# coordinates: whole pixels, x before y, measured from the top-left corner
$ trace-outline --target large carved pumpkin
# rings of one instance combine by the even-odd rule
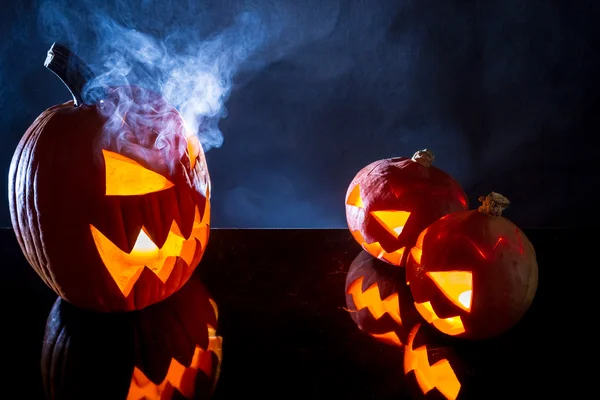
[[[406,276],[418,310],[425,319],[442,332],[450,335],[472,339],[482,339],[500,335],[515,325],[523,316],[532,303],[538,284],[538,268],[534,247],[522,231],[512,222],[501,216],[502,210],[508,206],[509,200],[497,193],[492,193],[484,198],[480,198],[482,204],[478,209],[450,214],[433,223],[421,233],[415,246],[410,252],[406,270]]]
[[[437,219],[449,213],[468,209],[467,196],[457,182],[447,173],[432,165],[433,155],[429,150],[420,150],[411,158],[404,157],[385,159],[373,162],[359,171],[350,184],[346,196],[346,215],[348,227],[356,240],[368,253],[390,264],[404,266],[408,252],[415,242],[420,232]]]
[[[68,66],[84,67],[67,49],[54,46],[48,64],[69,86],[76,100],[49,108],[38,117],[23,136],[13,156],[9,174],[9,202],[13,228],[26,259],[49,287],[66,300],[82,308],[103,311],[123,311],[140,309],[168,297],[185,283],[199,263],[208,241],[210,217],[210,181],[204,154],[196,137],[188,132],[178,111],[157,94],[138,87],[120,87],[108,88],[102,101],[90,105],[82,103],[78,91],[82,76]]]
[[[406,342],[411,327],[421,319],[415,307],[410,290],[406,284],[404,269],[391,268],[385,263],[375,258],[365,251],[361,251],[350,265],[346,278],[346,300],[347,308],[353,320],[362,331],[385,343],[397,346],[403,346]]]
[[[192,278],[179,292],[162,302],[132,313],[99,313],[78,309],[59,297],[55,303],[48,317],[43,345],[41,365],[44,388],[48,399],[120,399],[135,400],[208,399],[212,393],[219,376],[222,351],[222,338],[217,333],[217,306],[206,289],[198,279]]]

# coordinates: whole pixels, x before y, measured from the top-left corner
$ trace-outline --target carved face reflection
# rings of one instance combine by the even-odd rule
[[[103,263],[125,297],[129,295],[139,277],[146,268],[152,271],[164,284],[168,280],[176,263],[181,260],[189,267],[195,267],[207,242],[210,210],[208,189],[205,197],[192,196],[194,182],[182,181],[177,184],[190,186],[183,191],[177,191],[176,184],[167,177],[160,174],[123,155],[107,150],[101,150],[105,167],[105,194],[106,198],[137,199],[137,208],[152,207],[151,212],[142,217],[132,218],[136,227],[133,233],[135,237],[124,240],[118,244],[112,241],[99,227],[90,224],[90,229],[97,249]],[[122,221],[112,221],[113,225],[120,225],[131,234],[130,218],[122,215]],[[113,237],[125,234],[113,226],[111,231]],[[188,196],[192,200],[186,202],[174,200],[179,196]],[[192,170],[197,159],[190,154]],[[165,219],[163,214],[172,215],[171,219]],[[129,209],[134,216],[139,210]],[[161,197],[151,197],[161,193]],[[167,209],[174,207],[175,211]],[[152,224],[152,230],[147,228]]]

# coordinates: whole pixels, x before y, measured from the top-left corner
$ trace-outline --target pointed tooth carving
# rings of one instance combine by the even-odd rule
[[[196,241],[197,240],[193,239],[191,240],[187,240],[183,245],[180,257],[186,262],[188,266],[191,266],[194,259],[195,254],[196,250]]]
[[[159,279],[164,283],[166,283],[170,276],[177,260],[177,257],[173,256],[169,256],[165,261],[162,267],[158,273],[155,272]]]
[[[102,207],[95,215],[100,217],[93,220],[92,225],[122,250],[127,248],[127,243],[121,206],[120,199],[116,198],[112,198],[103,203]]]
[[[200,212],[200,220],[202,220],[203,219],[206,208],[206,204],[208,201],[206,197],[197,191],[193,191],[194,203]]]
[[[121,198],[121,209],[123,217],[126,244],[126,248],[122,248],[123,252],[130,253],[136,242],[140,231],[143,225],[143,214],[140,209],[139,200],[136,196],[131,198]]]
[[[179,211],[179,205],[176,190],[169,190],[164,193],[160,198],[160,205],[161,213],[156,217],[160,217],[165,227],[165,229],[169,229],[174,221],[177,226],[178,230],[181,225],[181,217]],[[177,233],[183,237],[179,232]]]
[[[192,194],[191,195],[190,189],[184,187],[178,191],[178,199],[180,219],[180,223],[178,225],[184,238],[189,238],[193,229],[195,207]]]
[[[143,217],[145,230],[149,237],[156,246],[160,248],[162,247],[168,235],[170,224],[165,226],[163,223],[161,216],[161,211],[159,208],[159,200],[155,197],[145,197],[140,206],[143,211]]]

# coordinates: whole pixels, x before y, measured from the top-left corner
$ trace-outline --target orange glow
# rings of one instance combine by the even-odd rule
[[[482,249],[477,246],[470,238],[466,237],[467,241],[473,246],[480,255],[482,258],[486,259],[488,258],[484,252],[483,253]]]
[[[404,358],[404,367],[405,375],[414,370],[416,381],[424,395],[436,388],[445,397],[449,400],[456,400],[460,391],[461,385],[452,367],[447,359],[442,359],[431,365],[428,358],[426,344],[413,350],[414,340],[416,335],[421,325],[417,324],[411,331],[405,351]]]
[[[395,238],[398,238],[402,232],[406,223],[410,217],[411,213],[406,211],[373,211],[369,213]]]
[[[395,332],[388,332],[380,334],[370,333],[371,336],[385,343],[396,346],[402,347],[404,345],[403,344],[398,336]]]
[[[364,206],[362,199],[360,195],[360,186],[356,185],[353,189],[348,196],[346,203],[347,205],[354,206],[359,208],[363,208]]]
[[[379,242],[367,243],[364,238],[361,234],[357,229],[356,231],[351,231],[352,236],[354,237],[356,241],[362,245],[363,249],[376,258],[385,260],[394,265],[399,265],[401,261],[405,250],[405,246],[393,252],[386,252],[381,246]]]
[[[189,135],[187,138],[187,148],[190,161],[190,169],[194,169],[197,160],[200,153],[201,145],[198,139],[195,135]]]
[[[400,326],[402,322],[400,315],[398,294],[394,293],[386,298],[382,300],[377,283],[374,283],[368,288],[363,293],[362,288],[364,277],[360,277],[349,285],[347,293],[351,295],[357,311],[367,308],[371,314],[375,319],[379,319],[386,313],[390,315]]]
[[[457,306],[469,313],[471,309],[472,291],[472,272],[466,271],[439,271],[437,272],[427,272],[426,274],[437,286],[445,296]]]
[[[518,227],[516,230],[516,234],[518,242],[518,244],[513,243],[511,242],[503,236],[498,237],[498,238],[493,248],[494,252],[498,246],[502,243],[506,243],[513,246],[518,248],[519,254],[524,254],[524,250],[522,241]]]
[[[158,248],[148,235],[143,226],[132,250],[129,254],[123,251],[94,226],[90,224],[91,232],[99,254],[105,266],[125,297],[129,295],[144,269],[148,267],[164,284],[170,276],[178,257],[184,260],[189,266],[193,265],[197,245],[204,249],[207,243],[209,234],[209,226],[204,220],[200,220],[199,208],[196,207],[193,229],[189,238],[183,238],[177,223],[173,221],[166,240],[162,247]],[[205,212],[205,220],[209,220],[209,213]],[[207,200],[207,206],[207,210],[210,202]]]
[[[460,316],[445,318],[440,318],[434,311],[430,302],[426,302],[424,303],[415,303],[416,309],[427,322],[430,323],[439,330],[444,333],[452,336],[461,334],[465,332],[464,326],[460,317]]]
[[[211,353],[215,353],[219,361],[213,381],[216,383],[222,352],[222,338],[219,336],[210,336],[208,350],[204,350],[197,345],[189,368],[183,365],[176,360],[172,359],[165,378],[160,384],[156,384],[149,380],[142,371],[135,366],[127,399],[128,400],[164,400],[171,399],[174,394],[174,389],[178,390],[186,399],[193,399],[195,392],[195,381],[198,371],[202,371],[206,376],[211,377],[213,373],[213,361]]]
[[[414,247],[412,248],[410,253],[414,260],[420,265],[421,263],[422,254],[422,250],[424,238],[427,233],[428,228],[427,228],[421,232],[418,237]]]
[[[106,195],[126,196],[129,195],[142,195],[167,189],[175,186],[167,178],[153,171],[147,169],[138,163],[120,154],[105,150],[102,150],[105,162],[106,180]]]

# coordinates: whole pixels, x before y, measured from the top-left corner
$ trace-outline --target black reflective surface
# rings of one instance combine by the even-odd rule
[[[191,284],[206,288],[218,306],[218,335],[222,337],[222,364],[213,399],[253,398],[286,399],[326,398],[337,399],[411,399],[420,393],[414,373],[404,374],[405,349],[383,342],[360,330],[348,311],[346,299],[346,276],[350,265],[361,251],[346,229],[308,230],[212,229],[207,251]],[[175,318],[186,332],[200,332],[195,326],[206,326],[212,309],[194,304],[207,304],[197,290],[184,290],[158,306],[121,320],[117,317],[82,313],[60,302],[27,264],[10,228],[1,233],[2,269],[0,291],[3,307],[1,332],[4,366],[0,398],[44,398],[41,365],[49,365],[48,354],[61,356],[59,349],[53,347],[60,334],[47,331],[48,315],[63,316],[70,326],[80,327],[65,331],[79,338],[79,347],[70,342],[76,351],[69,355],[79,368],[54,370],[53,387],[74,388],[74,382],[90,381],[91,393],[101,393],[97,388],[113,386],[121,379],[120,393],[126,392],[134,367],[161,382],[172,358],[189,363],[191,345],[203,342],[190,334],[183,341],[173,315],[189,315],[189,324],[184,316]],[[505,398],[587,398],[589,380],[582,377],[589,375],[579,363],[591,357],[582,354],[594,347],[586,338],[584,322],[579,320],[585,306],[578,307],[573,299],[584,301],[583,284],[574,284],[588,279],[575,272],[582,264],[573,258],[574,235],[583,233],[564,229],[524,229],[537,251],[539,268],[538,294],[525,318],[512,330],[499,338],[480,342],[472,342],[440,336],[417,326],[410,330],[412,351],[425,345],[430,365],[446,358],[461,383],[459,398],[474,399]],[[197,377],[198,388],[206,388],[206,380]],[[55,359],[49,364],[66,366]],[[438,394],[432,389],[428,398]]]

